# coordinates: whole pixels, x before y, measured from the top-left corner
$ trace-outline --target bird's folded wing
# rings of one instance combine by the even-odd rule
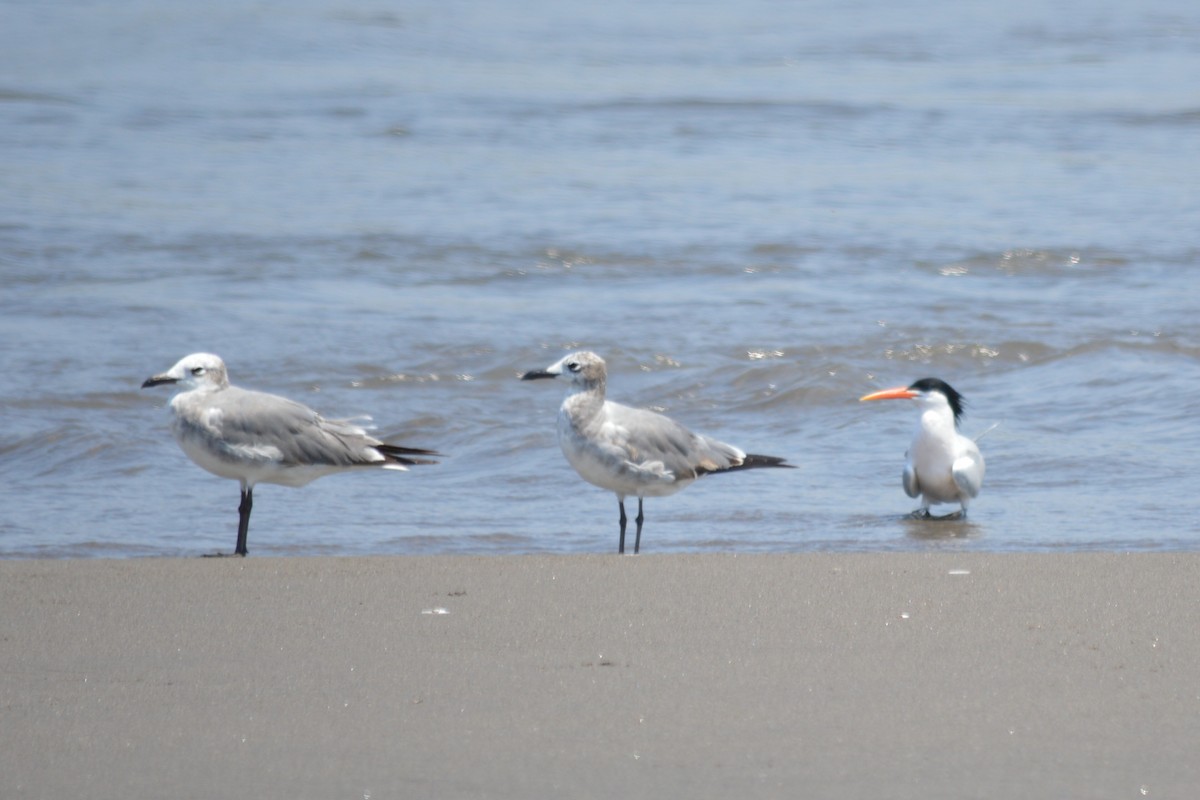
[[[952,473],[956,486],[970,497],[975,497],[980,493],[984,471],[984,465],[982,459],[976,455],[967,455],[957,458],[952,467]]]
[[[745,455],[735,448],[712,439],[695,434],[676,421],[652,411],[610,404],[607,426],[613,432],[607,438],[610,444],[621,449],[625,459],[631,466],[659,474],[670,473],[677,478],[694,477],[698,474],[726,469],[741,462]]]
[[[208,403],[204,423],[212,430],[222,447],[236,451],[244,457],[248,453],[276,453],[274,460],[283,465],[315,465],[350,466],[384,460],[373,448],[378,441],[366,435],[362,428],[346,422],[326,420],[313,410],[299,403],[274,395],[231,388]]]
[[[907,495],[911,498],[917,498],[921,493],[916,468],[911,462],[907,462],[902,475],[902,481],[903,487]]]

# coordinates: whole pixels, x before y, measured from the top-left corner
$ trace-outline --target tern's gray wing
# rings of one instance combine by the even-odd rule
[[[619,448],[624,459],[634,465],[645,466],[661,464],[663,470],[673,473],[676,479],[688,479],[707,472],[715,472],[740,464],[745,455],[738,449],[705,436],[695,434],[679,423],[663,415],[647,410],[633,408],[610,402],[606,404],[605,439],[611,447]]]
[[[180,409],[180,423],[189,429],[186,433],[205,437],[210,448],[230,459],[244,461],[271,461],[283,466],[315,465],[345,467],[378,462],[385,459],[373,449],[379,442],[358,426],[342,421],[324,419],[315,411],[299,403],[275,395],[231,387],[201,398],[190,408]]]
[[[984,460],[977,447],[972,442],[966,453],[955,460],[952,467],[952,476],[959,489],[969,497],[974,498],[979,494],[982,484],[985,468]]]
[[[911,460],[907,460],[905,466],[902,476],[902,485],[908,497],[913,498],[918,497],[921,493],[915,466]]]

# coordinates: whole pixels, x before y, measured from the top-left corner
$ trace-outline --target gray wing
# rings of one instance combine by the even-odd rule
[[[649,410],[631,408],[610,402],[606,408],[605,439],[609,445],[619,449],[623,459],[636,466],[661,464],[664,470],[674,473],[676,479],[688,479],[704,473],[724,470],[742,463],[746,455],[737,448],[706,436],[695,434],[673,419]]]
[[[373,447],[381,442],[368,435],[361,427],[342,421],[325,419],[313,410],[301,404],[276,395],[230,387],[210,398],[205,404],[204,418],[195,421],[210,431],[214,445],[236,458],[266,457],[284,466],[315,465],[344,467],[378,462],[385,459]]]
[[[955,460],[952,467],[952,476],[958,488],[968,496],[972,498],[976,497],[980,492],[985,471],[985,464],[981,454],[973,442],[969,442],[970,446],[965,449],[968,451]]]
[[[902,476],[902,481],[903,487],[907,495],[911,498],[917,498],[921,493],[915,466],[911,460],[906,460],[905,467]]]

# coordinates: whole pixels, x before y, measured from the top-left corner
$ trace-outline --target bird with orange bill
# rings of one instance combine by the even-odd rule
[[[957,426],[963,414],[964,402],[961,394],[944,381],[937,378],[924,378],[908,386],[888,389],[865,395],[859,400],[910,399],[917,403],[920,415],[913,439],[906,454],[906,462],[902,476],[902,484],[907,496],[921,499],[921,506],[913,515],[931,518],[930,505],[946,503],[958,503],[961,509],[947,518],[965,518],[969,502],[979,494],[985,473],[985,463],[976,441],[960,433]]]

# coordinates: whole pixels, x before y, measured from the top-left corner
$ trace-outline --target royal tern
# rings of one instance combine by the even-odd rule
[[[692,432],[679,423],[657,412],[633,408],[606,399],[606,363],[600,356],[587,351],[572,353],[547,368],[524,373],[523,381],[567,375],[571,382],[557,419],[558,440],[566,458],[584,480],[617,494],[619,506],[619,553],[624,553],[627,517],[624,502],[627,495],[638,496],[634,553],[639,553],[643,519],[643,498],[672,495],[703,475],[764,467],[791,467],[783,458],[749,454],[734,446]]]
[[[985,463],[976,442],[958,432],[957,426],[963,412],[963,396],[941,379],[924,378],[907,387],[899,387],[875,392],[861,397],[860,401],[891,399],[914,399],[920,410],[920,417],[908,451],[902,481],[905,492],[912,498],[921,497],[920,515],[929,516],[929,505],[943,503],[959,503],[961,510],[957,516],[965,516],[969,501],[979,495],[985,471]]]
[[[306,406],[280,396],[242,389],[229,383],[225,364],[217,355],[198,353],[186,356],[167,371],[147,379],[141,388],[170,384],[179,388],[169,401],[173,434],[184,452],[200,467],[221,477],[239,480],[241,487],[238,536],[234,555],[245,556],[253,489],[259,482],[298,487],[335,472],[371,467],[404,471],[408,465],[438,463],[426,457],[441,457],[437,452],[385,443],[372,437],[361,427],[346,420],[328,420]]]

